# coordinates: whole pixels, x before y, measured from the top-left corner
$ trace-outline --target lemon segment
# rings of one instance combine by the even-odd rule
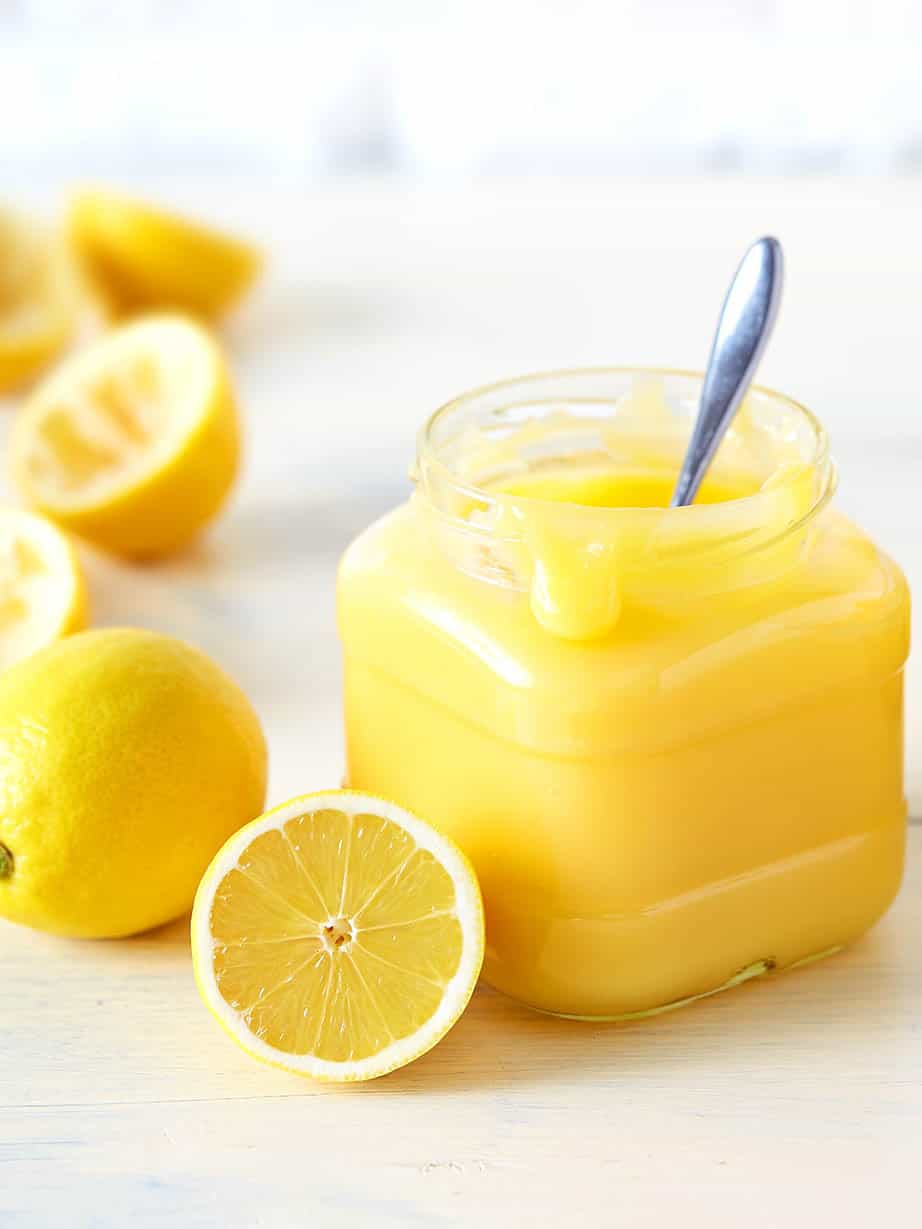
[[[13,390],[39,373],[60,351],[69,339],[74,324],[74,298],[62,254],[53,240],[20,217],[0,209],[0,392]]]
[[[252,1056],[313,1078],[344,1082],[371,1079],[403,1066],[435,1045],[460,1016],[475,987],[484,956],[484,911],[475,873],[462,852],[442,834],[391,803],[360,793],[336,791],[296,798],[248,825],[229,840],[207,871],[197,893],[192,920],[192,944],[196,981],[206,1004],[233,1039]]]
[[[139,629],[99,629],[68,637],[0,673],[0,845],[5,850],[0,878],[0,918],[57,934],[88,938],[125,936],[165,923],[189,910],[203,871],[228,836],[263,810],[268,756],[259,720],[237,685],[203,653],[171,637]]]
[[[82,570],[74,548],[65,536],[49,521],[18,509],[0,507],[0,671],[60,638],[84,628],[87,618],[87,594]]]
[[[66,528],[116,553],[137,558],[161,555],[184,545],[218,512],[233,485],[240,459],[240,429],[230,378],[218,344],[204,328],[181,316],[150,317],[120,328],[65,363],[33,393],[14,424],[11,442],[12,476],[27,503]]]
[[[78,262],[90,286],[114,313],[123,314],[155,309],[181,309],[210,319],[229,309],[245,292],[259,273],[263,257],[255,246],[171,212],[108,191],[87,190],[74,195],[69,210],[69,235]]]

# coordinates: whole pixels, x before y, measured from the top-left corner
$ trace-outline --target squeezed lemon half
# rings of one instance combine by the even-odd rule
[[[252,1056],[297,1073],[332,1081],[365,1081],[403,1066],[435,1045],[460,1016],[475,987],[484,956],[484,920],[481,896],[473,869],[459,849],[438,831],[394,805],[359,792],[337,791],[298,797],[256,820],[231,837],[207,871],[198,890],[192,917],[192,948],[196,981],[205,1003],[234,1040]]]
[[[114,313],[122,314],[154,309],[178,309],[213,318],[231,307],[253,283],[262,263],[260,252],[248,243],[184,217],[110,191],[85,190],[72,197],[69,214],[69,234],[78,262],[91,286]]]
[[[68,279],[62,254],[52,239],[22,218],[5,210],[0,210],[0,392],[16,388],[34,376],[56,356],[71,336],[74,316],[73,288]]]
[[[47,520],[15,508],[0,508],[0,671],[65,635],[81,630],[85,626],[87,614],[86,586],[76,552],[66,536]]]
[[[239,423],[227,368],[218,344],[204,328],[183,316],[152,316],[120,328],[65,363],[33,393],[14,424],[11,442],[13,478],[28,504],[61,525],[116,553],[139,558],[164,554],[186,543],[218,512],[236,479],[240,450]]]

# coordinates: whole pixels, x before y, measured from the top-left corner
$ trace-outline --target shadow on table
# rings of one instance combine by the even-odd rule
[[[25,947],[37,964],[59,960],[64,952],[70,968],[85,966],[91,977],[102,967],[116,971],[121,963],[137,967],[139,959],[144,960],[144,967],[154,970],[186,960],[190,949],[190,915],[186,914],[166,924],[135,935],[106,939],[72,938],[0,923],[8,933],[11,941],[16,940]]]

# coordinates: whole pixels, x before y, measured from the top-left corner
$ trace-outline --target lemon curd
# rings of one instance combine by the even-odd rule
[[[436,413],[421,433],[413,498],[368,529],[347,551],[338,579],[349,785],[378,793],[426,817],[461,845],[479,872],[487,916],[486,979],[533,1007],[565,1015],[606,1018],[652,1012],[828,953],[856,939],[887,909],[900,883],[904,844],[902,673],[908,650],[909,598],[900,570],[830,503],[836,481],[823,430],[808,411],[780,395],[754,389],[741,409],[694,507],[667,508],[701,387],[695,374],[610,370],[552,374],[511,381],[463,397]]]

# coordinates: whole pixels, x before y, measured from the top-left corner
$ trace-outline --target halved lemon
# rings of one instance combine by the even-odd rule
[[[4,669],[65,635],[81,630],[86,625],[87,609],[86,587],[77,555],[68,539],[50,522],[19,509],[0,507],[0,669]]]
[[[394,805],[359,792],[335,791],[298,797],[247,825],[227,842],[203,877],[192,914],[192,948],[196,981],[204,1001],[228,1034],[251,1056],[306,1076],[333,1081],[365,1081],[399,1068],[432,1048],[459,1018],[475,987],[485,953],[483,904],[474,871],[460,849],[432,827]]]
[[[69,234],[77,259],[93,289],[116,314],[155,309],[180,309],[211,318],[228,309],[250,287],[262,264],[261,254],[253,245],[187,218],[107,190],[87,190],[76,194],[70,204]]]
[[[62,254],[52,238],[24,219],[5,210],[0,210],[0,392],[14,389],[34,376],[57,355],[70,337],[74,319],[73,287],[68,279]]]
[[[180,316],[156,316],[123,326],[66,362],[32,394],[14,424],[10,446],[13,477],[28,504],[68,529],[116,553],[137,558],[162,555],[188,542],[219,510],[230,490],[238,469],[240,446],[239,422],[227,367],[217,342],[202,326]]]

